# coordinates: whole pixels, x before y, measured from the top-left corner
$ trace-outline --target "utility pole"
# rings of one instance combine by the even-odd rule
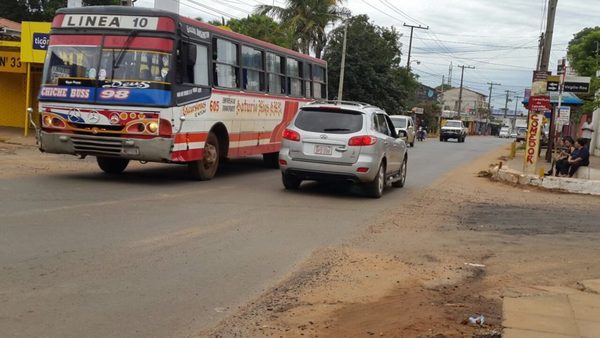
[[[490,90],[489,94],[488,103],[488,112],[486,115],[486,128],[485,132],[487,135],[487,131],[489,122],[489,118],[492,112],[491,109],[491,104],[493,88],[494,86],[498,86],[502,85],[499,83],[489,82],[486,84],[490,85],[489,90]]]
[[[504,112],[504,119],[508,118],[507,117],[508,107],[509,98],[509,94],[512,92],[510,90],[506,90],[506,98]]]
[[[412,46],[413,34],[413,32],[415,28],[420,29],[428,30],[430,26],[424,27],[420,25],[418,26],[411,25],[407,25],[405,22],[403,25],[403,26],[408,27],[410,27],[411,31],[410,35],[409,46],[407,65],[407,70],[411,71],[410,70],[410,63]]]
[[[337,100],[338,104],[341,104],[343,92],[344,77],[346,52],[347,38],[348,22],[347,20],[344,26],[344,32],[343,45],[341,61],[340,77],[339,82],[338,89],[338,93]]]
[[[558,0],[549,0],[548,11],[546,26],[546,31],[544,35],[542,55],[539,69],[537,70],[544,71],[548,71],[552,42],[553,37],[553,33],[555,18]]]
[[[448,80],[448,84],[451,88],[452,86],[452,78],[453,64],[451,60],[449,67]]]
[[[461,79],[459,93],[458,110],[459,118],[460,116],[460,115],[462,103],[463,84],[464,72],[465,68],[470,69],[474,69],[476,68],[472,66],[468,66],[463,65],[459,66],[458,67],[462,69],[461,74]]]
[[[525,98],[521,96],[519,96],[518,95],[514,97],[515,103],[515,109],[514,114],[515,118],[516,118],[518,106],[519,100],[521,98]]]
[[[441,92],[440,98],[439,98],[441,106],[441,110],[437,120],[437,128],[438,134],[441,129],[441,120],[442,114],[444,110],[444,85],[445,79],[444,75],[442,75]]]
[[[544,35],[543,46],[541,60],[538,71],[547,72],[549,67],[549,62],[551,51],[555,19],[558,0],[548,0],[548,10],[546,26],[546,31]],[[555,111],[551,111],[550,125],[548,145],[545,157],[546,162],[551,162],[552,158],[552,151],[548,151],[554,148],[554,140],[556,133],[555,121],[556,115]]]

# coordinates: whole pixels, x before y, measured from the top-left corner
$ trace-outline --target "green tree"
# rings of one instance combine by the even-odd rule
[[[261,40],[276,44],[286,48],[291,48],[293,39],[292,34],[289,30],[284,28],[271,18],[265,15],[255,14],[242,19],[232,19],[227,22],[227,26],[236,32]]]
[[[287,0],[286,7],[282,7],[269,5],[259,5],[256,10],[256,13],[266,15],[271,14],[280,20],[281,24],[293,33],[293,39],[292,48],[308,55],[311,50],[314,50],[316,58],[321,58],[325,46],[327,41],[327,35],[325,30],[328,25],[337,21],[349,15],[349,11],[340,6],[343,0]]]
[[[570,65],[579,75],[592,77],[589,94],[580,96],[587,101],[582,108],[581,113],[590,113],[600,106],[600,99],[594,95],[600,88],[600,79],[596,76],[596,72],[600,69],[600,56],[598,53],[600,41],[600,27],[586,28],[577,33],[569,43],[568,47],[567,56]]]
[[[56,10],[67,6],[67,0],[0,0],[0,16],[17,22],[26,21],[51,21],[55,14]],[[87,6],[100,5],[115,5],[119,4],[119,0],[84,0],[83,4]]]
[[[390,114],[399,114],[411,108],[414,102],[415,94],[418,84],[413,74],[400,66],[401,46],[399,42],[399,33],[393,28],[381,27],[371,24],[367,15],[359,15],[348,20],[346,63],[343,91],[343,99],[367,102],[383,108]],[[337,96],[342,48],[344,31],[343,27],[339,27],[330,33],[330,37],[323,57],[328,63],[328,84],[329,92],[332,97]]]
[[[434,102],[423,102],[416,104],[416,107],[423,108],[422,122],[424,126],[426,126],[427,130],[430,132],[437,130],[437,125],[438,117],[441,113],[442,110],[440,105]]]

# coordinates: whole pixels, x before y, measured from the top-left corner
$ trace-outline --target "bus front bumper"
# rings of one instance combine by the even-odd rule
[[[69,154],[82,156],[91,155],[95,156],[118,157],[134,160],[154,162],[169,162],[171,151],[173,147],[173,139],[156,137],[151,139],[141,139],[122,137],[112,137],[62,133],[52,133],[40,131],[40,150],[44,152],[62,154]]]

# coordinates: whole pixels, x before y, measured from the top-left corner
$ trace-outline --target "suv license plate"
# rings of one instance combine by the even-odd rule
[[[315,145],[314,152],[315,154],[324,155],[331,155],[332,153],[332,148],[331,146],[321,145]]]

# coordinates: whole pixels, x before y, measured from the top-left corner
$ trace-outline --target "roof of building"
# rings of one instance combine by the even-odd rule
[[[3,28],[5,28],[16,31],[20,31],[21,29],[21,24],[4,18],[0,17],[0,29]]]

